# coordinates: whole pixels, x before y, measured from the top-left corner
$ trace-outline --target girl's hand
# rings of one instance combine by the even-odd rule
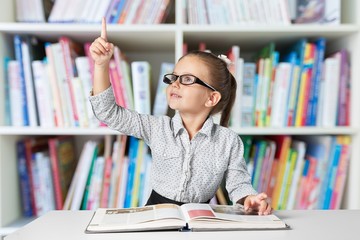
[[[113,44],[108,42],[107,37],[106,22],[104,17],[102,20],[102,25],[101,36],[96,39],[95,40],[91,45],[90,48],[90,54],[96,65],[103,66],[108,65],[111,58],[113,54],[114,49],[114,45]]]
[[[244,207],[245,211],[257,211],[259,215],[266,215],[271,214],[272,210],[271,206],[270,205],[267,201],[267,195],[264,193],[259,193],[261,194],[254,195],[250,195],[245,198],[244,203]]]

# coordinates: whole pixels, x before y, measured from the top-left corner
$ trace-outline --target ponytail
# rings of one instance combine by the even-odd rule
[[[226,127],[228,127],[232,108],[234,104],[236,96],[236,94],[237,84],[235,79],[231,73],[230,75],[230,89],[228,101],[224,106],[224,107],[221,114],[220,125]]]

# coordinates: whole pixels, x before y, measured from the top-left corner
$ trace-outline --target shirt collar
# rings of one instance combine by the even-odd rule
[[[173,118],[172,119],[173,127],[175,136],[179,134],[180,130],[185,129],[180,115],[178,111],[177,110]],[[208,136],[211,136],[211,132],[214,125],[213,119],[210,115],[206,120],[199,132]]]

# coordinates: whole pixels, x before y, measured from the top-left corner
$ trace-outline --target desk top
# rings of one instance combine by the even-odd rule
[[[55,240],[103,239],[109,240],[110,239],[134,240],[145,239],[176,239],[197,240],[202,239],[211,240],[228,239],[233,238],[249,240],[256,239],[264,239],[309,240],[313,239],[336,240],[343,239],[348,237],[357,239],[360,234],[360,210],[291,210],[287,211],[275,211],[275,214],[287,223],[292,228],[288,230],[233,231],[213,232],[182,232],[172,231],[150,232],[124,233],[85,234],[84,231],[93,214],[93,211],[52,211],[37,219],[15,232],[5,238],[5,240],[24,240],[29,239],[46,240],[50,239]]]

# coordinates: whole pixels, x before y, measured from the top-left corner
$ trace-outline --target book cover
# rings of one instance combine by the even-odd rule
[[[75,150],[74,141],[73,137],[69,136],[62,136],[48,139],[48,145],[51,162],[52,173],[53,177],[53,181],[55,192],[56,209],[58,210],[63,209],[63,205],[74,173],[77,162],[75,155]]]
[[[68,89],[70,95],[70,99],[72,112],[72,118],[74,122],[74,126],[79,126],[79,115],[75,98],[76,92],[74,89],[73,82],[73,78],[78,75],[76,71],[75,63],[75,59],[79,56],[84,55],[82,45],[74,41],[67,37],[63,36],[59,38],[59,44],[61,45],[63,60],[63,62]]]
[[[34,60],[32,63],[33,74],[34,80],[34,85],[36,94],[37,106],[39,117],[39,126],[44,127],[55,127],[55,123],[53,97],[51,93],[51,87],[49,81],[47,68],[46,67],[47,63],[43,61],[39,60]]]
[[[166,96],[166,89],[168,85],[164,83],[163,82],[163,76],[168,73],[172,73],[174,68],[174,64],[173,63],[163,62],[162,64],[161,62],[160,72],[158,80],[154,103],[153,108],[153,112],[152,110],[153,115],[158,116],[166,115],[168,110],[168,108]]]
[[[91,167],[94,153],[97,148],[97,143],[93,141],[89,141],[84,144],[74,175],[68,192],[67,197],[69,203],[63,205],[65,206],[69,205],[69,210],[80,210],[83,197],[85,193],[86,184]],[[71,188],[72,184],[75,187]],[[68,209],[67,207],[63,209]]]
[[[23,64],[22,44],[22,39],[20,35],[15,35],[13,39],[14,42],[15,58],[19,65],[19,67],[20,87],[22,95],[22,99],[20,103],[21,103],[23,114],[22,113],[23,119],[23,126],[29,126],[30,122],[29,121],[29,115],[27,101],[27,95],[26,84],[24,68],[22,62]]]
[[[299,183],[303,170],[305,158],[306,144],[304,141],[296,140],[298,139],[293,139],[291,146],[292,149],[297,152],[297,157],[295,165],[293,172],[293,175],[287,201],[286,204],[286,210],[290,210],[295,208],[296,193],[297,193],[299,187]]]
[[[341,14],[341,1],[339,0],[295,0],[297,4],[293,4],[296,9],[296,16],[293,22],[297,24],[327,24],[336,25],[340,24]]]
[[[150,65],[148,62],[144,61],[135,61],[131,63],[132,79],[133,83],[134,105],[136,107],[133,109],[139,113],[146,114],[151,114],[151,109],[150,86]]]
[[[21,103],[23,100],[23,92],[20,73],[19,71],[20,65],[19,67],[19,62],[15,60],[10,60],[12,61],[9,61],[7,70],[9,79],[8,78],[9,83],[10,93],[9,92],[10,97],[11,119],[11,125],[14,126],[24,126],[24,111],[23,107]]]
[[[110,186],[112,170],[112,166],[113,162],[112,157],[112,149],[113,143],[112,136],[110,135],[106,135],[105,138],[104,159],[104,170],[102,184],[100,202],[100,207],[108,207],[109,198]]]
[[[272,207],[276,210],[278,206],[281,189],[283,182],[283,178],[285,170],[286,164],[286,162],[291,143],[291,136],[284,135],[280,135],[278,136],[273,136],[267,137],[270,139],[276,142],[276,146],[277,144],[275,155],[274,162],[278,162],[278,168],[276,176],[276,183],[273,190],[272,197]]]
[[[128,172],[128,176],[126,186],[126,190],[124,202],[124,207],[127,208],[131,207],[132,199],[135,196],[133,195],[134,189],[135,176],[137,157],[138,159],[138,154],[139,142],[140,140],[134,137],[130,137],[129,140],[129,151],[128,155],[129,159]]]
[[[345,184],[347,177],[349,162],[351,147],[351,140],[349,136],[337,136],[337,141],[342,145],[340,157],[337,170],[336,173],[335,180],[332,193],[330,205],[330,209],[340,209],[340,207],[345,188]]]
[[[237,94],[241,94],[241,124],[243,127],[247,127],[254,126],[255,122],[254,113],[255,107],[254,109],[256,94],[256,82],[255,84],[256,78],[256,67],[255,63],[246,62],[244,63],[243,72],[242,92],[241,92]]]
[[[25,217],[29,217],[34,216],[34,211],[36,210],[32,207],[34,206],[33,200],[31,196],[31,190],[30,177],[28,169],[26,162],[26,157],[25,142],[26,141],[22,140],[17,142],[16,146],[17,156],[17,165],[19,178],[21,201],[23,216]]]

